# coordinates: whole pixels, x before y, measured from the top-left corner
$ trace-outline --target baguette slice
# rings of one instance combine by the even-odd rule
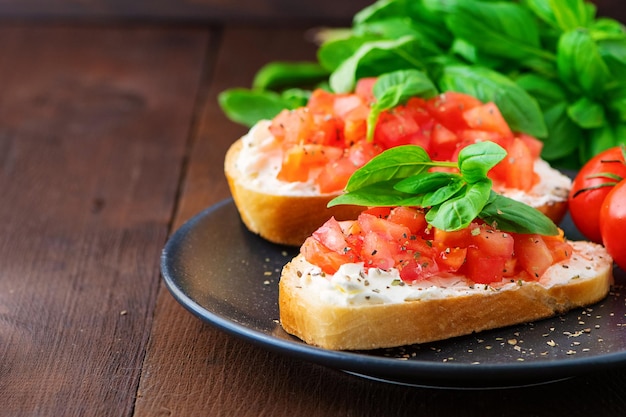
[[[391,284],[396,277],[371,268],[369,273],[359,264],[346,264],[332,277],[324,277],[319,268],[307,262],[301,254],[296,257],[284,267],[279,285],[280,324],[289,333],[312,345],[335,350],[363,350],[399,346],[436,341],[496,328],[533,321],[553,316],[575,308],[592,304],[606,297],[613,281],[611,258],[602,246],[587,242],[570,242],[574,250],[571,258],[550,267],[540,280],[519,282],[508,280],[493,284],[469,284],[460,276],[441,277],[417,284],[400,286]],[[357,285],[360,273],[363,282],[367,279],[367,285]]]
[[[360,206],[344,205],[327,208],[327,203],[339,194],[283,193],[280,189],[266,190],[260,188],[251,181],[251,177],[246,175],[238,168],[237,159],[240,155],[243,144],[242,140],[238,140],[228,150],[225,160],[225,172],[233,199],[243,222],[249,230],[274,243],[292,246],[300,246],[308,236],[332,216],[340,220],[355,218],[364,208]]]
[[[354,218],[365,208],[357,206],[343,205],[327,208],[327,203],[340,193],[321,194],[314,189],[314,185],[303,183],[291,184],[276,180],[277,167],[282,155],[277,153],[276,144],[271,145],[273,139],[268,129],[270,121],[261,121],[251,129],[249,133],[232,144],[226,154],[224,168],[232,196],[243,222],[249,230],[274,243],[294,246],[298,246],[329,218],[334,216],[338,220],[346,220]],[[572,181],[544,161],[540,160],[535,163],[535,169],[541,180],[528,194],[513,189],[495,190],[515,199],[524,202],[541,211],[558,224],[563,218],[567,210],[567,200]],[[262,157],[263,153],[267,154],[267,158]]]

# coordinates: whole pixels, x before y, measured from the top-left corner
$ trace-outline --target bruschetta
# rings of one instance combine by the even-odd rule
[[[408,208],[395,208],[384,215],[379,211],[365,210],[355,222],[330,220],[307,239],[298,255],[284,267],[279,284],[280,323],[287,332],[310,344],[329,349],[346,350],[364,350],[430,342],[549,317],[599,301],[607,295],[612,281],[612,259],[601,245],[588,242],[569,242],[561,235],[550,237],[500,232],[486,224],[474,223],[466,229],[451,233],[432,230],[426,235],[422,211]]]
[[[389,148],[405,144],[421,145],[436,160],[454,160],[460,150],[469,144],[487,140],[501,144],[509,153],[509,157],[494,168],[490,174],[497,191],[536,207],[557,222],[565,215],[571,180],[540,158],[542,142],[530,136],[512,132],[494,103],[485,103],[465,94],[447,92],[428,99],[414,97],[380,114],[371,138],[367,137],[368,119],[374,99],[372,93],[372,79],[361,79],[353,93],[335,94],[319,89],[314,91],[305,107],[283,111],[272,120],[260,121],[230,147],[225,158],[225,173],[236,205],[247,228],[274,243],[298,246],[331,216],[340,220],[354,218],[362,208],[345,205],[328,209],[327,203],[341,193],[350,175],[374,156]]]

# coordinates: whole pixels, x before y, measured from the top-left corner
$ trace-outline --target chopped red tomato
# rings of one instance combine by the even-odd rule
[[[465,94],[453,92],[447,92],[429,100],[426,104],[426,108],[429,112],[437,121],[445,126],[452,131],[462,130],[468,128],[467,122],[463,116],[464,112],[475,107],[482,105],[481,101],[471,96]]]
[[[362,262],[367,267],[385,269],[398,268],[401,279],[409,283],[441,273],[453,273],[463,276],[476,283],[489,284],[507,279],[537,280],[553,264],[569,258],[573,250],[562,234],[554,236],[527,235],[501,232],[484,223],[473,223],[467,228],[451,232],[425,226],[424,210],[406,207],[376,207],[365,210],[356,221],[338,222],[332,218],[306,241],[301,250],[307,260],[319,266],[327,273],[335,273],[342,263]],[[427,228],[429,233],[419,232]]]
[[[377,79],[376,77],[366,77],[358,80],[355,87],[355,94],[362,98],[365,103],[369,105],[376,100],[373,91],[374,84],[376,83]]]
[[[308,180],[311,169],[327,166],[327,164],[340,158],[344,151],[339,148],[314,144],[301,144],[289,148],[284,152],[282,167],[278,174],[278,179],[289,182],[304,181]]]
[[[406,103],[380,113],[371,141],[366,138],[368,130],[368,117],[375,98],[372,90],[377,78],[365,78],[358,81],[354,93],[335,94],[321,89],[313,90],[307,106],[293,110],[284,110],[273,119],[269,130],[282,145],[285,153],[296,153],[285,157],[279,178],[287,182],[291,178],[295,181],[314,180],[323,192],[340,192],[344,187],[352,172],[363,165],[380,152],[391,147],[409,144],[422,146],[434,160],[456,160],[461,149],[478,141],[492,141],[504,147],[509,154],[506,161],[502,162],[490,172],[491,179],[507,187],[527,190],[535,184],[533,161],[539,157],[543,143],[530,136],[522,134],[514,136],[495,103],[483,103],[470,95],[454,92],[447,92],[428,100],[417,97],[410,98]],[[321,168],[321,164],[299,154],[300,150],[291,152],[290,148],[309,144],[321,145],[336,148],[342,152],[339,158],[328,158],[326,167]],[[323,172],[315,176],[309,175],[313,166]],[[352,164],[339,160],[350,159]]]
[[[520,235],[515,241],[515,253],[516,251],[519,266],[528,273],[531,278],[538,279],[552,265],[554,261],[552,253],[541,235]]]
[[[508,125],[497,107],[493,101],[470,108],[462,113],[462,117],[471,129],[483,130],[497,133],[505,137],[513,137],[512,133]]]
[[[501,181],[509,187],[527,191],[531,189],[537,182],[537,177],[534,171],[534,160],[530,150],[524,141],[516,137],[513,140],[507,150],[508,153],[504,160],[503,160],[492,169],[491,173],[495,180]]]

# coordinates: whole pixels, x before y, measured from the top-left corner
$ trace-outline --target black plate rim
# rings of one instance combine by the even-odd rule
[[[283,339],[248,327],[209,311],[183,292],[177,282],[176,275],[170,266],[170,257],[177,244],[207,216],[226,205],[234,204],[232,198],[226,198],[203,210],[188,220],[169,237],[163,249],[161,257],[161,273],[166,287],[177,301],[192,314],[203,321],[234,336],[275,352],[357,375],[386,382],[437,388],[481,389],[488,388],[502,388],[540,384],[583,375],[626,363],[626,350],[582,358],[572,358],[543,362],[518,362],[491,364],[484,363],[478,364],[424,361],[413,359],[409,361],[379,356],[373,356],[358,352],[329,350],[310,345],[296,339],[292,340]]]

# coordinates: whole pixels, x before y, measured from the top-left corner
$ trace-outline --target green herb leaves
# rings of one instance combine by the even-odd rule
[[[417,206],[427,208],[426,220],[435,227],[445,230],[457,230],[468,226],[475,218],[480,218],[504,231],[550,235],[557,234],[558,230],[555,224],[539,211],[524,204],[495,193],[492,189],[492,182],[487,176],[488,171],[506,156],[506,150],[492,142],[478,142],[463,149],[459,154],[458,163],[433,161],[420,146],[408,145],[388,149],[355,172],[348,182],[345,193],[332,200],[328,206],[343,204],[370,206]],[[436,166],[439,170],[431,171]]]
[[[367,123],[367,139],[371,141],[373,138],[375,126],[378,118],[381,112],[392,108],[414,96],[429,98],[437,95],[437,89],[425,73],[417,70],[402,70],[384,74],[380,76],[374,85],[373,91],[376,101],[372,106]]]

